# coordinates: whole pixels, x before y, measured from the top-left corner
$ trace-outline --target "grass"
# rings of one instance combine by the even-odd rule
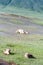
[[[0,35],[0,58],[1,58],[7,61],[13,61],[16,62],[17,64],[19,64],[19,65],[43,65],[43,35],[40,35],[41,34],[19,35],[19,34],[17,34],[15,36],[3,36],[3,35]],[[21,13],[21,10],[20,13],[18,13],[19,11],[18,9],[16,10],[16,8],[15,8],[15,11],[17,15],[17,13],[20,15],[23,15],[23,16],[29,17],[29,18],[33,23],[36,23],[41,25],[43,25],[43,19],[41,18],[40,14],[37,14],[37,15],[34,14],[31,12],[32,14],[28,13],[28,11],[26,11],[24,12],[24,10],[22,11],[22,13]],[[27,59],[24,57],[24,55],[27,52],[33,54],[36,57],[36,59]],[[9,48],[10,48],[12,53],[11,55],[4,55],[3,52],[4,49]],[[18,24],[23,24],[23,22],[21,22],[20,20],[12,19],[12,20],[10,20],[11,23],[19,25]],[[34,30],[37,30],[37,28],[34,28],[34,27],[29,27],[28,26],[26,27],[26,26],[22,26],[28,30],[29,29],[29,30],[33,30],[34,31]],[[9,29],[11,29],[10,28],[6,30],[6,28],[2,28],[2,29],[0,29],[0,32],[2,31],[2,32],[8,32]],[[4,20],[0,20],[0,24],[7,24],[6,20],[5,21]],[[37,20],[37,15],[39,16]],[[26,15],[25,12],[27,13]],[[42,21],[41,23],[40,21]],[[31,15],[33,15],[31,16]],[[39,21],[37,22],[37,21]],[[7,10],[7,9],[6,9]],[[9,10],[8,11],[9,11]],[[24,13],[23,12],[24,12]],[[27,15],[28,14],[28,15]],[[33,16],[33,17],[32,16]],[[8,20],[9,21],[9,20]]]
[[[21,21],[14,18],[15,19],[11,19],[9,23],[18,24],[23,24],[23,22],[21,22]],[[0,20],[0,24],[7,24],[8,22],[7,23],[5,19],[3,23],[3,20]]]
[[[31,19],[33,23],[38,24],[43,26],[43,19],[33,18]]]
[[[19,20],[15,19],[12,19],[11,22],[15,24],[23,24],[23,22]]]
[[[23,16],[29,18],[33,23],[40,24],[40,25],[43,25],[43,13],[37,12],[36,11],[32,11],[30,9],[18,8],[17,7],[14,7],[12,6],[12,7],[9,6],[9,7],[8,6],[1,11],[2,13],[5,12],[5,15],[7,12],[8,14],[13,14],[14,15],[15,14],[15,15]],[[17,24],[23,24],[18,20],[18,23],[17,20],[14,19],[12,21],[16,21],[15,23],[17,23]],[[14,22],[13,23],[14,23]]]
[[[6,60],[7,61],[15,61],[17,64],[22,65],[30,65],[28,64],[33,65],[43,65],[43,36],[39,35],[23,35],[25,36],[20,35],[20,39],[21,38],[19,41],[16,37],[16,39],[11,37],[8,37],[0,36],[0,58],[2,58]],[[34,55],[37,59],[26,59],[24,56],[24,55],[27,51],[28,52]],[[10,48],[12,53],[15,53],[11,55],[5,55],[3,54],[3,50],[7,48]]]
[[[36,18],[31,17],[25,17],[30,19],[29,20],[33,23],[40,25],[42,25],[43,27],[43,19],[42,18],[34,17]],[[15,18],[12,19],[11,19],[9,23],[18,24],[23,25],[25,23]],[[0,24],[7,24],[6,20],[4,20],[4,23],[1,19],[0,22]]]

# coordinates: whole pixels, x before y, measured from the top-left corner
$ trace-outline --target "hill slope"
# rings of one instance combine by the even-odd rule
[[[25,8],[29,9],[28,8],[32,10],[41,11],[43,10],[43,0],[0,0],[0,8],[5,7],[8,5],[18,7]]]

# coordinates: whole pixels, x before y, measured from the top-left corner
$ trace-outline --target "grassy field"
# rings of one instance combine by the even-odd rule
[[[43,19],[41,18],[31,18],[32,22],[43,26]]]
[[[18,26],[19,26],[27,30],[30,30],[31,32],[36,31],[40,28],[37,29],[37,25],[36,28],[34,25],[34,27],[27,25],[25,20],[21,20],[13,18],[13,19],[9,17],[7,18],[6,19],[6,15],[5,17],[1,17],[4,19],[0,19],[0,25],[1,29],[0,27],[0,32],[4,32],[2,33],[7,32],[9,32],[9,35],[4,34],[6,35],[2,34],[4,35],[0,35],[0,58],[1,58],[7,61],[13,61],[17,63],[19,65],[43,65],[43,34],[28,34],[26,35],[24,34],[25,35],[21,34],[23,35],[17,34],[15,33],[14,35],[13,31],[15,31],[17,25]],[[25,58],[24,55],[26,52],[33,54],[36,58],[37,59],[33,59]],[[40,24],[39,23],[42,25],[43,22],[34,22],[37,21],[43,21],[43,20],[38,18],[39,19],[35,18],[29,18],[29,20],[30,20],[34,23]],[[3,52],[3,50],[7,49],[5,48],[10,48],[12,53],[13,54],[8,55],[4,55]],[[10,35],[10,33],[13,33],[13,35]],[[24,22],[23,23],[23,21],[24,21]],[[3,26],[1,26],[1,25],[2,25]],[[4,28],[4,26],[5,26],[5,27]],[[11,29],[11,30],[10,31],[10,29]],[[13,29],[13,30],[12,31],[12,29]],[[40,29],[40,31],[41,31],[41,30]]]
[[[0,36],[0,58],[5,59],[7,61],[15,61],[17,64],[22,65],[43,65],[43,36],[39,35],[18,35],[16,38],[8,37]],[[35,59],[26,59],[24,56],[24,54],[27,52],[32,54],[37,58]],[[7,48],[10,48],[12,53],[11,55],[5,55],[3,54],[3,50]],[[18,37],[19,36],[19,39]]]
[[[8,7],[7,5],[7,7],[0,11],[1,14],[1,12],[4,13],[13,14],[26,17],[31,19],[33,22],[38,24],[43,25],[43,11],[42,13],[30,10],[30,9],[21,8],[13,7]],[[40,24],[40,22],[41,22],[41,23]]]

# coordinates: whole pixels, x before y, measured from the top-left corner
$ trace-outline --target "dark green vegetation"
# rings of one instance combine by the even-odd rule
[[[30,18],[36,18],[34,21],[37,23],[37,21],[38,21],[39,25],[40,23],[39,22],[41,21],[42,26],[43,24],[43,19],[42,21],[43,17],[43,0],[0,0],[0,13],[4,13],[8,14],[6,13],[13,14],[14,14],[27,17]],[[40,19],[42,20],[38,20],[37,19],[38,17],[39,19],[42,18]]]
[[[43,11],[43,0],[0,0],[0,3],[1,7],[0,5],[1,8],[5,8],[7,6],[14,6],[18,8],[23,8],[30,9],[31,10],[40,12]]]

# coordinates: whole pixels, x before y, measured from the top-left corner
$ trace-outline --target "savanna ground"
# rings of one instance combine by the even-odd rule
[[[0,15],[0,58],[1,58],[7,61],[13,61],[20,65],[43,65],[43,24],[43,20],[39,18],[38,19],[36,18],[27,18],[18,16],[14,15],[16,16],[12,15]],[[20,28],[24,29],[24,30],[29,32],[30,33],[26,35],[24,34],[18,34],[17,35],[16,30]],[[27,52],[32,54],[37,58],[35,59],[28,59],[24,57],[24,54]],[[10,48],[12,53],[11,55],[5,55],[3,54],[3,50],[7,48]],[[40,22],[41,20],[42,22]]]

